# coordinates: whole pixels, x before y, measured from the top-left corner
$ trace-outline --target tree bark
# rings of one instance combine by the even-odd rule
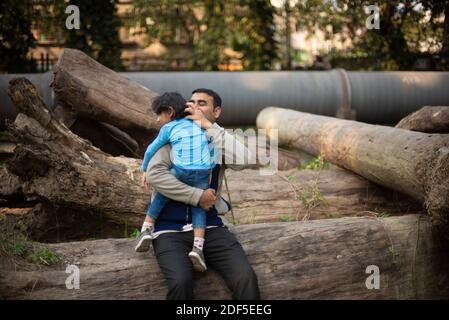
[[[54,68],[54,78],[51,85],[58,100],[69,106],[80,116],[108,123],[127,133],[137,141],[143,151],[154,134],[160,127],[156,120],[156,116],[150,107],[156,93],[120,75],[92,59],[82,52],[78,50],[65,48]]]
[[[352,171],[376,183],[409,195],[425,204],[427,210],[436,224],[442,226],[449,226],[449,135],[439,134],[428,134],[383,126],[373,125],[309,114],[281,108],[270,107],[261,111],[257,118],[257,126],[261,128],[278,130],[279,144],[289,145],[298,148],[315,155],[322,154],[326,160]]]
[[[449,133],[449,106],[425,106],[419,110],[407,116],[400,121],[395,127],[415,131],[429,133]]]
[[[443,299],[448,297],[448,263],[445,249],[435,237],[427,217],[415,215],[380,219],[368,218],[354,218],[332,219],[301,222],[243,225],[233,230],[241,243],[258,277],[262,299]],[[1,264],[0,289],[2,298],[11,299],[164,299],[167,291],[165,282],[151,249],[149,254],[138,254],[133,251],[135,240],[129,239],[113,240],[102,240],[54,244],[45,246],[63,257],[63,262],[53,267],[43,267],[26,270],[16,270],[4,260]],[[213,271],[209,271],[205,274],[194,274],[194,293],[196,299],[230,299],[230,293],[220,276]],[[69,275],[65,271],[68,264],[78,265],[80,272],[80,290],[70,290],[66,288],[65,281]],[[371,283],[367,269],[371,265],[379,267],[380,289],[367,289],[366,282]]]

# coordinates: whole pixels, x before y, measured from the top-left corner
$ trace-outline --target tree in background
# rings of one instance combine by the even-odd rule
[[[225,10],[225,5],[222,1],[206,0],[202,2],[205,12],[204,17],[201,21],[203,31],[200,30],[197,43],[194,43],[193,54],[191,61],[192,69],[197,70],[209,71],[218,70],[219,64],[224,62],[225,58],[224,53],[224,49],[231,31],[227,24],[231,22],[232,17],[227,14]]]
[[[31,32],[31,27],[33,15],[33,11],[27,0],[2,0],[0,3],[0,72],[19,73],[31,72],[35,71],[33,65],[27,58],[28,49],[35,46],[35,40]]]
[[[79,49],[104,65],[114,70],[121,70],[121,44],[118,33],[121,23],[116,13],[115,0],[97,0],[93,1],[73,0],[66,2],[62,0],[53,1],[55,8],[55,13],[57,17],[59,25],[63,27],[65,38],[65,47]],[[80,11],[80,29],[72,29],[70,30],[65,28],[65,21],[68,15],[64,12],[68,5],[77,5]]]
[[[436,57],[436,61],[438,69],[445,70],[449,70],[449,0],[422,0],[423,7],[431,12],[429,29],[430,27],[433,33],[437,34],[439,39],[441,42],[441,50],[437,53]]]
[[[274,10],[269,0],[233,0],[229,1],[197,0],[172,1],[168,0],[155,1],[151,0],[136,0],[134,4],[135,8],[136,23],[144,27],[152,40],[159,39],[163,44],[172,43],[174,39],[180,38],[179,33],[183,33],[183,44],[191,49],[190,65],[188,69],[205,71],[216,70],[228,59],[224,53],[224,48],[230,48],[242,53],[243,66],[245,70],[271,70],[273,60],[277,58],[277,44],[274,38],[274,24],[273,20]],[[146,23],[151,18],[151,24]]]
[[[243,52],[244,56],[243,64],[245,70],[270,70],[274,61],[278,60],[278,44],[275,38],[275,34],[276,28],[274,22],[275,9],[269,0],[244,0],[239,3],[247,9],[243,11],[243,16],[239,16],[233,15],[236,24],[235,31],[230,34],[232,38],[232,47],[237,51]]]
[[[442,70],[449,70],[445,63],[448,50],[449,16],[448,0],[426,0],[416,1],[380,0],[376,2],[380,10],[380,30],[373,29],[368,30],[365,24],[368,16],[363,7],[373,4],[369,1],[359,1],[343,0],[333,1],[311,0],[306,1],[300,0],[295,4],[294,11],[299,27],[312,33],[316,28],[325,31],[327,39],[331,39],[335,34],[339,34],[343,39],[351,39],[354,48],[347,52],[330,51],[331,56],[337,60],[341,58],[353,59],[355,69],[382,70],[406,70],[415,68],[418,59],[425,58]],[[358,63],[363,59],[370,62],[363,67]]]

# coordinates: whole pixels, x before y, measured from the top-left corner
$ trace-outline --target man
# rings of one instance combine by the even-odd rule
[[[208,266],[217,271],[224,279],[228,287],[232,292],[233,299],[260,299],[257,276],[251,266],[242,247],[235,237],[224,225],[218,214],[224,214],[230,210],[230,204],[221,197],[222,182],[225,168],[242,169],[245,163],[249,163],[250,156],[248,150],[221,127],[215,123],[221,113],[221,97],[213,90],[201,88],[193,91],[186,110],[192,115],[186,116],[197,122],[205,130],[208,137],[218,150],[218,154],[224,161],[218,161],[212,172],[212,177],[210,189],[202,190],[187,185],[176,179],[170,172],[172,164],[170,157],[170,145],[166,145],[157,152],[149,163],[146,178],[150,185],[172,200],[164,208],[156,222],[153,237],[153,249],[161,270],[165,276],[168,287],[167,299],[193,299],[193,266],[188,257],[194,238],[191,222],[190,206],[200,206],[208,211],[206,215],[206,233],[203,252]]]

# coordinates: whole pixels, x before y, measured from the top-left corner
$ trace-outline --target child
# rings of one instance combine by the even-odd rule
[[[171,171],[174,176],[184,183],[198,188],[205,189],[209,188],[209,179],[212,169],[215,165],[214,159],[215,151],[213,144],[209,145],[205,132],[191,120],[185,118],[185,112],[186,102],[178,92],[168,92],[159,96],[153,101],[152,108],[158,116],[158,121],[163,125],[157,137],[148,147],[145,153],[141,169],[145,175],[150,160],[161,147],[168,143],[172,145],[173,165]],[[192,223],[194,230],[194,239],[193,248],[189,255],[195,270],[203,272],[207,270],[202,249],[203,249],[206,223],[205,210],[199,207],[191,207]],[[147,251],[154,231],[154,224],[166,203],[169,199],[157,192],[147,211],[147,215],[142,228],[142,232],[135,250],[137,252]]]

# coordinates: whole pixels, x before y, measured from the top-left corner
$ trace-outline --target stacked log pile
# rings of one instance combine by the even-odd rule
[[[358,299],[447,298],[449,293],[446,244],[433,227],[435,221],[445,223],[447,204],[447,135],[431,135],[399,129],[372,128],[362,124],[291,114],[285,110],[270,109],[261,112],[257,126],[265,128],[289,128],[288,132],[280,131],[280,141],[325,158],[340,167],[324,170],[279,171],[275,176],[259,176],[257,170],[226,171],[236,220],[241,224],[231,227],[241,242],[259,278],[263,299]],[[29,80],[20,77],[10,82],[9,96],[21,112],[8,128],[8,134],[12,139],[3,153],[9,155],[0,164],[0,197],[4,207],[0,212],[0,225],[6,218],[19,217],[34,240],[59,241],[59,237],[49,236],[55,219],[82,231],[77,236],[62,239],[66,241],[87,237],[100,223],[120,234],[120,225],[138,227],[142,222],[149,195],[140,185],[139,158],[112,155],[72,131],[76,123],[101,128],[133,154],[140,155],[158,129],[154,116],[148,108],[154,93],[118,75],[76,50],[66,49],[58,62],[53,83],[58,102],[55,110],[49,111]],[[53,266],[17,268],[0,254],[0,298],[51,299],[160,299],[166,296],[165,282],[152,254],[133,253],[133,239],[108,239],[49,244],[35,243],[55,252],[63,259]],[[230,294],[222,279],[213,271],[195,277],[195,294],[197,298],[229,298]],[[80,290],[67,290],[65,267],[70,264],[78,265],[83,276]],[[380,268],[381,286],[379,290],[368,290],[366,268],[371,264]],[[296,168],[300,164],[291,151],[280,155],[286,168]],[[96,237],[103,237],[108,232],[97,232]],[[395,153],[393,143],[401,146]]]

